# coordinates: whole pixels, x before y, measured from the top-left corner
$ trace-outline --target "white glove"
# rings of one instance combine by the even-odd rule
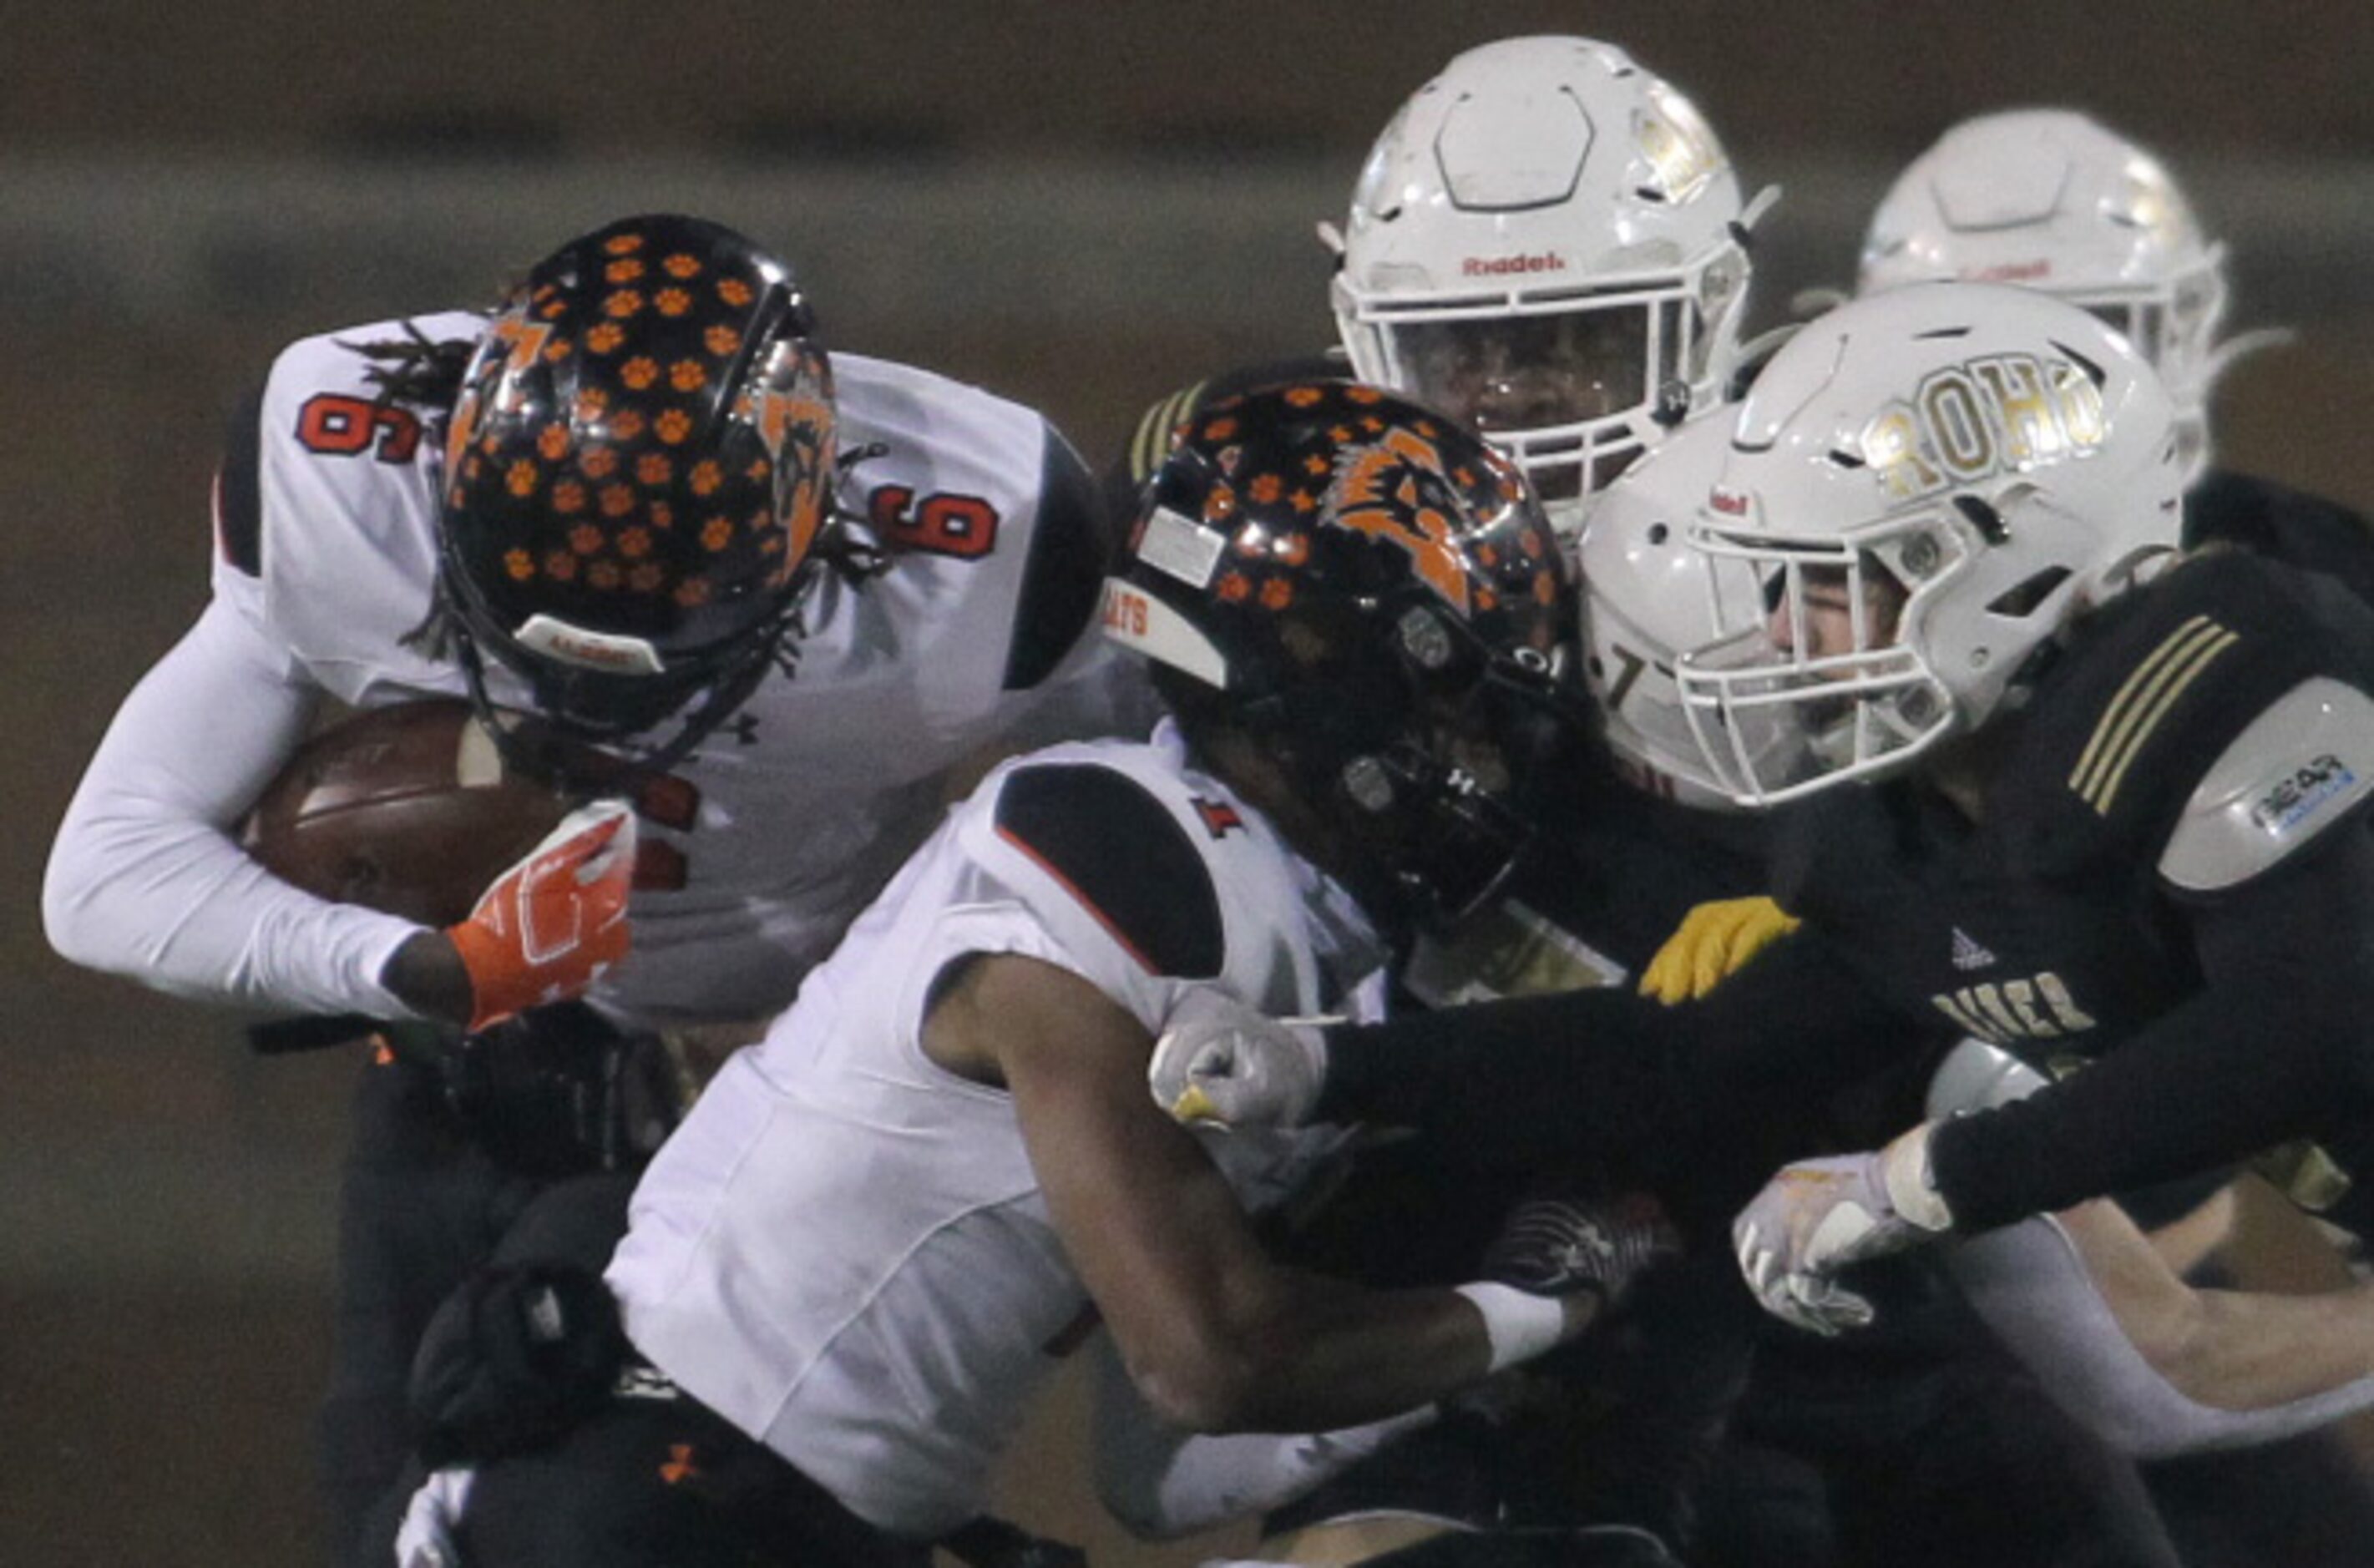
[[[1274,1020],[1212,987],[1195,987],[1185,991],[1170,1012],[1149,1062],[1149,1085],[1156,1102],[1178,1121],[1233,1127],[1301,1125],[1310,1118],[1325,1078],[1326,1050],[1321,1026],[1335,1019]]]
[[[410,1499],[394,1544],[394,1559],[399,1568],[458,1568],[463,1560],[454,1539],[454,1532],[464,1515],[476,1471],[473,1467],[454,1467],[433,1471]]]
[[[1932,1183],[1927,1154],[1931,1124],[1922,1124],[1875,1153],[1804,1161],[1783,1167],[1737,1216],[1732,1228],[1735,1252],[1747,1283],[1767,1311],[1801,1328],[1827,1336],[1870,1324],[1875,1313],[1868,1299],[1836,1283],[1834,1274],[1847,1265],[1910,1248],[1950,1228],[1953,1216]]]

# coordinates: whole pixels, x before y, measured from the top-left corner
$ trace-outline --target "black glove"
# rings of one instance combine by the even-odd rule
[[[436,1025],[405,1024],[383,1029],[380,1036],[398,1058],[434,1071],[464,1134],[506,1170],[542,1178],[640,1169],[679,1119],[680,1106],[665,1047],[656,1036],[624,1030],[582,1002],[564,1002],[532,1010],[473,1035]]]

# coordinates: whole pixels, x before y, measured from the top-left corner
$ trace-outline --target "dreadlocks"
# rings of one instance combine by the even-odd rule
[[[476,338],[434,340],[422,333],[413,321],[403,322],[404,338],[340,345],[373,362],[364,378],[379,389],[378,402],[384,405],[401,404],[439,415],[450,411],[458,396],[462,378],[476,347]]]

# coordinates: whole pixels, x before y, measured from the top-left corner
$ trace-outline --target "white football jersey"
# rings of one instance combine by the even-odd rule
[[[1102,568],[1093,521],[1072,506],[1076,460],[1037,412],[915,369],[840,354],[834,357],[842,447],[864,453],[843,475],[843,498],[893,548],[889,569],[856,587],[827,571],[807,601],[795,674],[770,673],[744,708],[675,769],[677,813],[640,825],[680,858],[681,885],[638,889],[631,909],[635,946],[594,1000],[639,1022],[749,1019],[778,1012],[850,919],[938,821],[951,768],[1009,738],[1015,748],[1143,722],[1136,674],[1090,631],[1092,597],[1049,586]],[[461,667],[420,633],[430,615],[437,565],[437,441],[411,411],[379,404],[361,346],[417,331],[433,340],[475,337],[482,319],[455,313],[366,326],[300,341],[278,357],[263,393],[253,447],[237,440],[217,494],[218,551],[210,618],[168,661],[200,662],[219,643],[269,671],[265,684],[324,693],[357,708],[467,692]],[[156,818],[159,841],[199,813],[217,829],[234,818],[287,754],[288,725],[177,733],[173,703],[127,704],[63,830],[44,907],[98,949],[73,955],[175,989],[323,1010],[387,1011],[376,972],[411,928],[246,875],[185,833],[147,863],[126,820]],[[154,781],[211,769],[224,779],[208,800]],[[240,697],[223,680],[182,682],[190,696],[217,709]],[[494,700],[524,706],[525,689],[490,663]],[[258,751],[241,766],[196,755],[200,744]]]
[[[1346,893],[1290,851],[1254,810],[1190,765],[1167,724],[1146,746],[1111,742],[1055,747],[1003,766],[902,872],[760,1043],[737,1054],[706,1091],[644,1176],[608,1276],[636,1346],[679,1386],[774,1448],[870,1522],[905,1536],[934,1537],[979,1511],[992,1466],[1089,1305],[1051,1219],[1007,1094],[948,1073],[923,1054],[921,1029],[935,977],[965,954],[1021,954],[1078,973],[1155,1033],[1181,991],[1199,979],[1274,1013],[1380,1014],[1385,948]],[[1345,1140],[1340,1129],[1212,1132],[1205,1144],[1250,1211],[1288,1197]]]

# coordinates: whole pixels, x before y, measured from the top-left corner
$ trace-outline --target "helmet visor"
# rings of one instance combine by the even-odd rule
[[[1652,393],[1648,312],[1640,308],[1407,322],[1393,327],[1399,361],[1411,392],[1491,437],[1588,423],[1636,407]]]

